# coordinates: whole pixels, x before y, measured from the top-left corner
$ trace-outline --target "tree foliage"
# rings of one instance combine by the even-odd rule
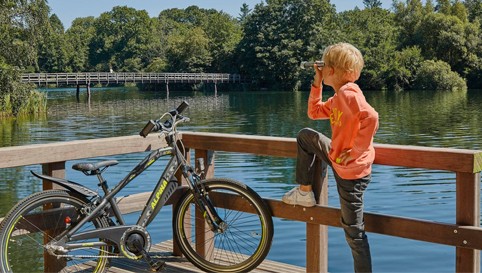
[[[394,23],[393,15],[389,11],[377,7],[369,9],[347,11],[340,15],[340,24],[344,39],[359,48],[364,56],[365,66],[360,82],[367,88],[372,89],[381,89],[387,87],[386,76],[395,57],[397,44],[397,29]]]
[[[414,81],[414,87],[417,89],[440,90],[466,90],[467,88],[465,81],[459,76],[456,72],[452,71],[450,65],[443,61],[426,60],[422,62],[419,69],[416,73]]]
[[[320,57],[322,49],[333,42],[336,34],[331,31],[334,26],[335,9],[328,1],[320,0],[268,0],[266,5],[262,3],[255,6],[254,10],[246,20],[244,26],[244,36],[239,44],[237,52],[239,59],[239,67],[242,74],[247,75],[256,80],[261,86],[273,88],[288,89],[297,89],[300,83],[300,72],[299,64],[301,60],[308,60]]]
[[[20,72],[38,70],[39,46],[44,43],[45,37],[43,34],[50,24],[48,15],[49,9],[45,1],[39,0],[9,0],[0,2],[0,117],[13,115],[34,114],[45,111],[45,97],[41,94],[33,90],[33,86],[26,84],[20,83]]]
[[[319,60],[326,46],[338,42],[350,42],[360,49],[365,59],[365,67],[358,83],[365,89],[406,89],[425,88],[448,89],[461,88],[460,79],[470,88],[480,88],[482,81],[482,0],[394,0],[391,10],[382,8],[380,0],[363,0],[364,7],[338,13],[329,0],[265,0],[251,8],[246,4],[241,5],[239,16],[235,18],[221,11],[190,6],[184,9],[175,8],[161,11],[158,16],[151,18],[145,10],[138,10],[120,5],[96,17],[76,18],[66,30],[55,14],[51,14],[46,0],[6,0],[1,2],[0,17],[0,59],[4,66],[27,72],[135,71],[164,72],[215,72],[238,73],[250,79],[254,88],[292,90],[307,89],[313,71],[300,69],[299,64],[302,60]],[[437,77],[441,72],[447,73],[447,77]],[[454,85],[448,84],[447,79],[454,80]],[[422,80],[422,74],[431,84]]]

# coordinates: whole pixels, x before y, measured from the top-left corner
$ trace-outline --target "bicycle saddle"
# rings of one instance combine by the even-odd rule
[[[110,166],[117,165],[119,162],[116,160],[106,160],[108,161],[103,161],[95,163],[87,163],[83,162],[74,164],[72,167],[72,169],[84,172],[85,173],[90,171],[95,173],[96,172],[103,168],[109,167]]]

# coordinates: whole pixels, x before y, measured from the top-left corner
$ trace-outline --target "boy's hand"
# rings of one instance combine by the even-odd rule
[[[346,166],[348,162],[352,160],[351,155],[350,157],[351,149],[346,149],[341,152],[338,158],[336,158],[336,163],[342,165],[342,166]]]
[[[315,71],[315,75],[314,78],[313,83],[312,85],[317,88],[319,88],[321,85],[323,78],[322,69],[324,68],[320,67],[318,67],[315,63],[313,66]]]

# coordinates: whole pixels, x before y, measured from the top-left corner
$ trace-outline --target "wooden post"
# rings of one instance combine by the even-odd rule
[[[480,173],[472,174],[474,173],[464,173],[456,172],[456,223],[459,225],[480,227],[480,180],[481,178]],[[456,247],[456,272],[480,272],[480,251],[475,249],[471,249],[459,247]],[[461,238],[463,244],[468,244],[471,238]]]
[[[87,103],[91,104],[90,103],[91,95],[90,80],[87,84]]]
[[[169,82],[166,82],[166,90],[167,98],[169,98]]]
[[[65,162],[56,162],[52,163],[44,164],[42,166],[42,172],[47,175],[59,178],[65,178]],[[43,190],[56,189],[63,188],[61,187],[44,180],[43,183]]]
[[[214,250],[214,240],[211,240],[214,236],[213,232],[209,231],[209,227],[200,211],[196,210],[195,236],[196,238],[196,250],[198,254],[209,259],[214,253],[211,251]],[[210,178],[214,177],[214,152],[206,150],[196,150],[195,153],[197,170],[202,166],[198,166],[198,159],[202,159],[204,163],[204,178]]]
[[[306,272],[328,272],[328,230],[327,226],[307,223],[306,230],[307,237],[306,248]],[[318,205],[328,205],[328,183],[327,164],[317,158],[314,164],[322,167],[318,168],[317,167],[318,173],[314,175],[319,179],[314,184],[313,189]]]
[[[42,170],[43,174],[60,178],[65,178],[65,162],[54,162],[56,163],[42,164]],[[59,272],[66,266],[66,262],[62,262],[54,256],[50,255],[44,250],[44,272]],[[59,234],[60,231],[56,230],[49,230],[45,232],[44,239],[44,243],[48,242],[52,238]],[[57,189],[61,189],[62,187],[56,185],[50,182],[43,180],[43,190]],[[44,207],[44,209],[52,209],[52,207]]]
[[[77,102],[80,102],[80,86],[81,85],[77,84],[76,96]]]

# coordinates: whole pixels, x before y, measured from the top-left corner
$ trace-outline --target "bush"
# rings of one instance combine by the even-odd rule
[[[449,64],[443,61],[426,60],[422,62],[420,67],[415,76],[414,85],[414,89],[433,90],[467,90],[467,85],[464,79],[457,73],[451,70],[451,68]]]
[[[0,61],[0,117],[11,116],[16,116],[33,114],[35,115],[46,112],[46,94],[34,90],[34,85],[22,83],[21,84],[18,71],[5,64]]]

